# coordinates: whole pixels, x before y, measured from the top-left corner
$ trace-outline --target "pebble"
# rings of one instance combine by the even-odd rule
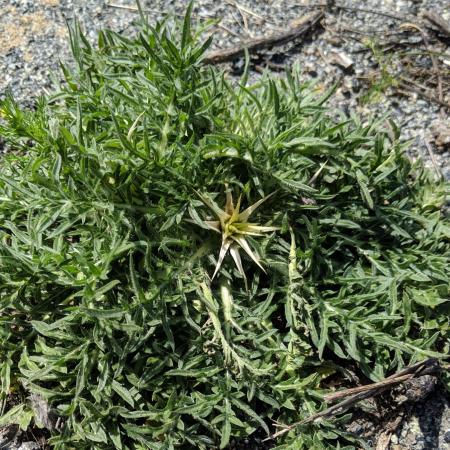
[[[25,442],[21,444],[19,448],[16,450],[39,450],[41,447],[37,443],[29,441],[30,442]]]
[[[446,431],[444,435],[444,442],[446,443],[450,443],[450,430],[448,431]]]
[[[435,391],[428,396],[425,400],[415,404],[410,416],[400,424],[400,426],[395,435],[391,437],[392,450],[403,450],[450,450],[450,403],[445,392],[438,386]]]

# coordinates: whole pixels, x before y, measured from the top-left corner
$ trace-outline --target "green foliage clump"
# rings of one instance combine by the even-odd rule
[[[446,186],[405,157],[397,128],[385,120],[364,123],[324,108],[325,99],[300,82],[297,68],[280,79],[267,76],[250,85],[246,74],[237,82],[229,81],[224,73],[200,63],[209,43],[199,44],[199,32],[191,32],[189,12],[183,25],[160,24],[154,29],[144,21],[137,38],[130,39],[111,31],[100,32],[96,48],[90,45],[77,26],[70,31],[75,68],[62,67],[66,80],[55,95],[42,99],[34,112],[21,110],[10,97],[2,102],[0,134],[14,151],[3,157],[0,168],[0,424],[19,422],[23,428],[39,421],[27,398],[30,392],[44,397],[60,420],[49,441],[54,449],[114,449],[226,448],[230,442],[263,430],[267,435],[276,431],[273,422],[292,424],[323,408],[328,376],[338,376],[350,363],[369,379],[378,380],[395,369],[427,356],[439,357],[449,351],[449,223],[441,212]],[[228,193],[241,198],[241,211],[268,196],[242,230],[254,256],[241,251],[239,266],[228,253],[218,266],[222,235],[206,225],[217,203],[222,206]],[[272,443],[280,448],[313,449],[349,448],[359,440],[340,426],[349,416],[295,428]],[[257,225],[266,231],[258,236],[244,233]]]

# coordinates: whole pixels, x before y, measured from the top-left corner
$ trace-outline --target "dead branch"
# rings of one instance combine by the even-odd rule
[[[415,93],[421,97],[431,102],[433,102],[450,110],[450,104],[444,101],[442,101],[434,95],[429,92],[428,90],[424,90],[417,87],[413,84],[411,80],[407,80],[402,77],[402,79],[398,86],[400,92],[406,93],[410,92]]]
[[[432,60],[433,70],[435,72],[438,82],[437,91],[438,89],[438,95],[439,101],[443,102],[442,79],[439,70],[438,64],[435,55],[430,54]],[[412,28],[418,30],[421,34],[426,47],[429,51],[430,47],[427,36],[423,29],[417,25],[413,23],[404,23],[400,25],[400,28],[404,28],[407,27]]]
[[[362,12],[386,17],[391,18],[395,20],[401,21],[405,21],[405,18],[390,12],[385,11],[381,11],[372,9],[356,7],[352,7],[336,4],[333,6],[338,9],[351,11],[356,12]]]
[[[324,396],[324,401],[330,402],[356,394],[369,391],[377,390],[380,388],[386,388],[391,386],[408,380],[413,377],[410,373],[405,375],[399,376],[394,379],[386,379],[382,381],[374,383],[370,385],[360,386],[340,391],[330,394]]]
[[[299,4],[295,4],[291,5],[291,8],[295,7],[304,8],[314,8],[318,7],[325,8],[335,8],[341,10],[345,10],[355,12],[359,12],[376,15],[382,16],[394,19],[400,21],[406,21],[405,17],[403,17],[388,11],[381,11],[373,9],[356,7],[347,6],[334,3],[330,2],[331,3],[317,3]]]
[[[433,151],[431,144],[425,138],[425,145],[429,154],[432,164],[436,172],[439,179],[443,179],[444,178],[442,173],[437,163],[436,158]]]
[[[254,39],[244,42],[235,47],[210,52],[203,60],[204,63],[209,64],[216,64],[232,60],[244,55],[246,49],[251,53],[260,50],[274,47],[299,38],[315,27],[324,17],[323,11],[319,11],[307,16],[300,25],[285,32],[284,33],[276,34],[266,37]]]
[[[448,37],[450,37],[450,25],[437,14],[431,11],[426,11],[421,15],[433,25],[438,28],[439,32],[444,35]]]
[[[352,395],[360,392],[371,391],[397,384],[419,376],[436,372],[437,367],[437,361],[433,358],[428,360],[422,361],[406,368],[390,376],[379,382],[376,382],[369,385],[361,386],[340,391],[330,394],[324,396],[324,400],[328,402]]]
[[[393,386],[403,382],[423,375],[440,372],[442,369],[437,360],[433,358],[417,363],[402,370],[380,382],[373,383],[369,385],[349,389],[325,396],[325,400],[333,400],[344,397],[349,397],[321,412],[312,415],[300,421],[290,425],[283,426],[283,429],[266,438],[265,441],[274,439],[290,431],[298,426],[303,425],[344,412],[357,403],[365,399],[378,395]]]
[[[110,3],[105,3],[106,7],[130,11],[135,13],[139,13],[139,8],[132,6],[123,5]],[[167,11],[162,10],[153,8],[149,9],[142,9],[142,12],[149,13],[165,15],[167,14]],[[213,18],[211,19],[217,18],[212,14],[204,14],[199,18]],[[180,18],[184,18],[185,14],[174,12],[170,12],[175,16]],[[199,17],[194,14],[192,14],[192,17]]]
[[[254,17],[263,22],[267,20],[266,19],[252,10],[244,6],[233,0],[226,0],[226,4],[227,3],[237,8],[239,11]]]

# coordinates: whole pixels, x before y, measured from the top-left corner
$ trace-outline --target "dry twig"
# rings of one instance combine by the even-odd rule
[[[381,11],[367,8],[353,7],[342,5],[330,3],[311,3],[307,4],[294,4],[290,7],[315,8],[335,8],[340,10],[344,10],[356,12],[360,12],[382,16],[394,19],[400,21],[406,21],[405,17],[402,17],[398,15],[388,11]]]
[[[380,388],[387,388],[391,386],[425,374],[434,373],[440,367],[438,364],[436,359],[428,359],[407,367],[379,382],[376,382],[371,384],[348,389],[336,392],[337,393],[329,394],[324,396],[324,401],[334,401],[338,399],[362,392],[378,390]]]
[[[425,138],[425,145],[429,154],[432,164],[439,178],[443,179],[443,175],[437,163],[431,144]]]
[[[326,401],[332,401],[340,398],[347,397],[340,402],[316,414],[310,416],[298,422],[287,426],[283,426],[283,429],[270,436],[266,440],[274,439],[282,435],[299,426],[314,422],[319,419],[326,418],[345,411],[355,404],[365,399],[376,396],[395,385],[414,378],[424,375],[439,372],[441,367],[436,359],[429,359],[415,364],[404,369],[388,377],[383,381],[364,386],[349,389],[330,394],[324,397]]]
[[[138,14],[139,10],[137,7],[108,3],[105,3],[105,6],[113,8],[127,10]],[[240,37],[240,35],[234,31],[222,24],[218,22],[215,26],[236,37]],[[149,12],[161,14],[165,14],[165,12],[160,10],[154,9],[152,8],[151,10],[147,9],[144,9],[143,12]],[[178,13],[172,13],[176,16],[181,18],[184,17],[184,14]],[[202,17],[214,18],[214,15],[206,15]]]
[[[431,11],[426,11],[421,15],[433,25],[438,28],[439,32],[444,35],[448,37],[450,37],[450,25],[445,21],[437,14]]]
[[[432,53],[430,53],[431,61],[432,59],[433,71],[434,71],[438,81],[438,97],[440,102],[443,102],[442,80],[436,58]],[[417,30],[421,33],[424,43],[428,51],[430,47],[427,36],[423,29],[417,25],[413,23],[404,23],[400,25],[400,28],[412,28]]]
[[[302,24],[283,33],[272,35],[268,37],[259,38],[247,41],[240,44],[238,46],[211,52],[204,58],[203,62],[209,64],[214,64],[229,61],[241,56],[244,55],[246,49],[250,52],[254,52],[260,50],[269,48],[289,42],[302,36],[316,26],[324,16],[324,12],[320,11],[312,14],[306,17]]]
[[[450,109],[450,104],[442,101],[438,98],[426,90],[416,87],[416,83],[413,83],[412,80],[406,80],[403,76],[398,86],[400,88],[397,91],[405,94],[410,93],[415,93],[421,97],[427,100],[435,103],[448,109]]]
[[[263,22],[267,20],[262,16],[256,13],[243,5],[242,5],[235,1],[231,0],[227,0],[226,3],[236,7],[240,12],[241,14],[244,13],[254,17]]]
[[[336,4],[333,6],[338,9],[346,10],[356,12],[362,12],[386,17],[394,19],[399,21],[403,21],[406,19],[405,18],[390,12],[385,11],[381,11],[365,8],[356,7],[352,7]]]
[[[137,7],[117,4],[109,3],[105,3],[105,6],[108,7],[118,9],[126,10],[137,13],[140,11]],[[150,13],[155,13],[164,15],[167,14],[167,11],[160,10],[152,8],[153,9],[142,9],[143,12]],[[184,14],[180,13],[172,12],[173,15],[179,17],[184,17]],[[206,14],[208,15],[203,15],[203,17],[211,18],[215,18],[215,16],[210,14]],[[194,13],[192,16],[195,17]]]

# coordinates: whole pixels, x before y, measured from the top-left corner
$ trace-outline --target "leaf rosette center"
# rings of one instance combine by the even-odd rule
[[[255,249],[252,248],[247,239],[248,236],[261,237],[268,233],[278,230],[280,227],[270,226],[265,226],[254,223],[248,221],[250,217],[259,206],[273,195],[274,193],[262,198],[241,212],[242,193],[239,197],[235,206],[232,194],[228,189],[226,196],[226,201],[224,209],[220,208],[208,195],[197,192],[197,194],[202,201],[214,214],[218,220],[203,220],[199,223],[194,217],[192,222],[204,228],[212,230],[222,235],[220,252],[212,279],[216,276],[220,269],[226,255],[230,253],[247,286],[247,281],[240,254],[240,249],[244,250],[247,255],[265,272],[260,258]]]

